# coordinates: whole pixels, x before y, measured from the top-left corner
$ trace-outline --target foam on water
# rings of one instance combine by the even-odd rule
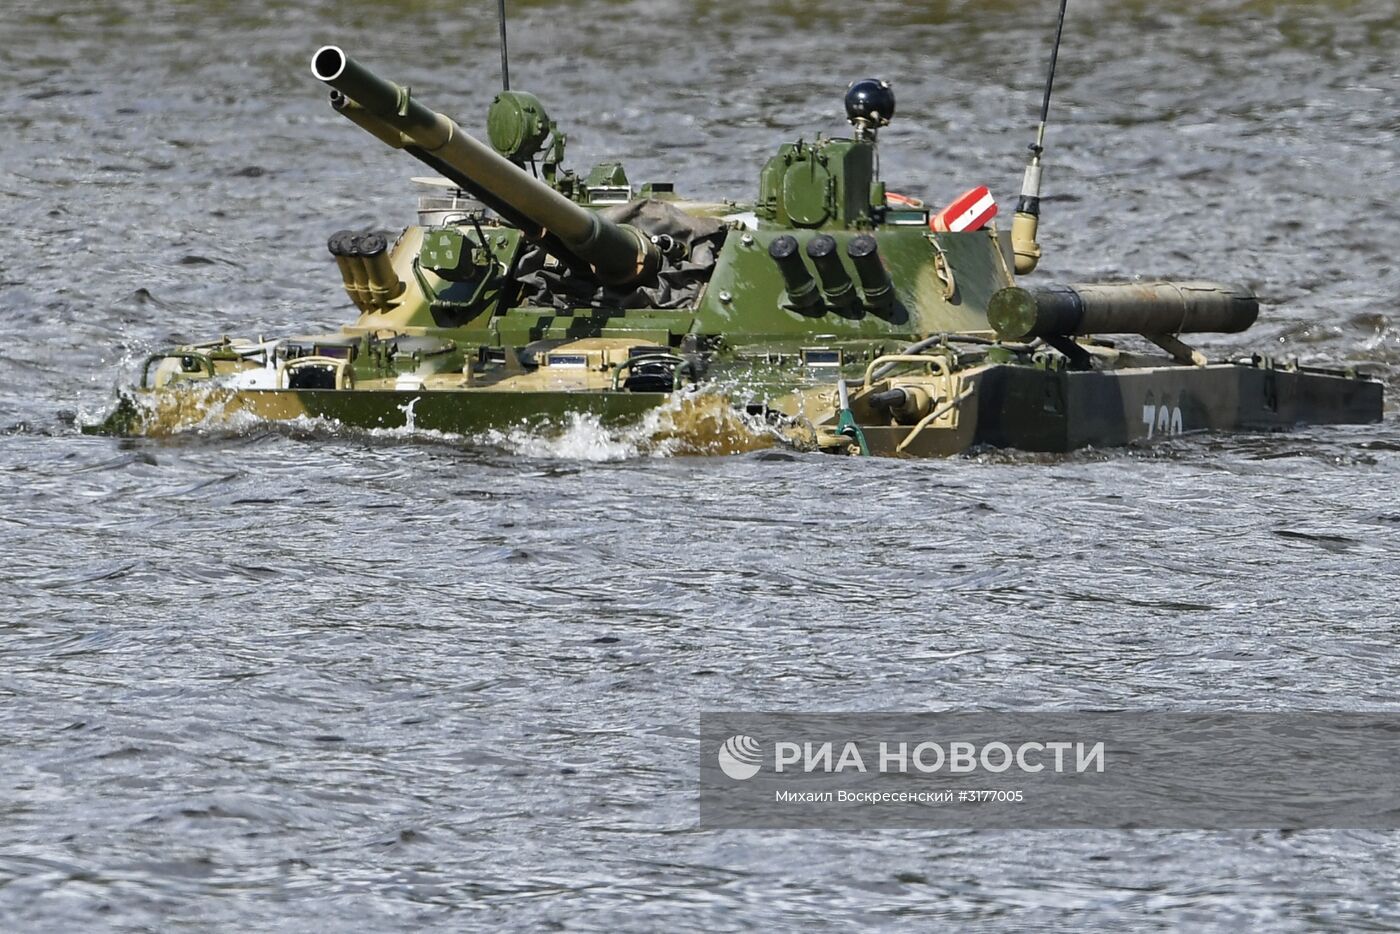
[[[620,429],[604,427],[596,415],[584,413],[570,413],[561,429],[542,429],[523,426],[487,432],[480,440],[484,444],[528,457],[602,462],[628,459],[639,455],[651,437],[641,426]]]
[[[632,425],[605,426],[597,415],[573,412],[562,426],[532,427],[519,426],[489,433],[480,441],[523,456],[604,462],[641,457],[736,454],[767,448],[784,442],[781,436],[760,418],[737,411],[725,395],[717,393],[677,393],[663,405],[646,412],[640,421]]]

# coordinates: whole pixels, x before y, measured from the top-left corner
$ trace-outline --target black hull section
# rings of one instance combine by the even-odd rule
[[[1205,367],[1162,367],[1092,372],[1039,370],[1008,366],[991,368],[978,379],[975,443],[1043,452],[1064,452],[1087,446],[1113,446],[1200,431],[1281,430],[1305,424],[1357,424],[1379,422],[1383,415],[1383,386],[1380,382],[1328,371],[1218,364]]]

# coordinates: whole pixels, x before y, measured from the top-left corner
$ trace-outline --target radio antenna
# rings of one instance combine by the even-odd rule
[[[1041,248],[1037,241],[1042,173],[1042,159],[1054,81],[1067,7],[1067,0],[1061,0],[1055,38],[1052,48],[1036,139],[1029,147],[1031,153],[1026,166],[1021,194],[1013,220],[1012,241],[1015,258],[1015,272],[1022,275],[1033,272],[1041,257]]]
[[[510,90],[507,42],[507,29],[506,0],[498,0],[499,40],[500,44],[502,89],[506,92]],[[1047,107],[1048,105],[1048,90],[1047,92]]]
[[[1052,49],[1036,142],[1031,148],[1037,155],[1043,152],[1046,130],[1059,50],[1062,37],[1067,4],[1067,0],[1061,0],[1055,39]]]

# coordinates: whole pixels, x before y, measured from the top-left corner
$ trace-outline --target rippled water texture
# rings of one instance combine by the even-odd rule
[[[337,227],[410,221],[413,165],[332,115],[306,69],[311,49],[333,40],[475,127],[498,76],[491,2],[311,0],[279,10],[255,2],[7,2],[0,11],[0,204],[9,234],[0,253],[0,766],[0,926],[7,930],[414,930],[498,925],[616,930],[859,925],[1350,930],[1398,926],[1396,836],[1378,833],[707,833],[694,830],[696,711],[1002,708],[1396,708],[1397,423],[1273,436],[1187,438],[1147,449],[1046,458],[996,453],[935,463],[843,461],[772,450],[714,459],[670,455],[650,437],[573,425],[560,437],[444,438],[254,425],[140,443],[81,437],[72,422],[99,416],[142,353],[173,340],[337,325],[349,316],[323,241]],[[1398,384],[1400,15],[1391,1],[1072,0],[1051,140],[1042,282],[1131,274],[1244,279],[1271,303],[1253,332],[1206,342],[1214,354],[1257,348],[1307,361],[1361,363]],[[896,81],[900,114],[881,140],[891,187],[942,201],[979,182],[1012,202],[1036,108],[1054,3],[667,0],[514,3],[513,84],[539,92],[569,133],[575,164],[622,157],[636,179],[672,177],[697,197],[751,197],[763,155],[800,132],[836,131],[844,81],[871,72]]]

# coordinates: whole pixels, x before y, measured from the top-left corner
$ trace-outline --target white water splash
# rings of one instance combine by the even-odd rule
[[[690,393],[673,395],[666,403],[646,412],[637,422],[626,425],[605,426],[597,415],[573,412],[562,426],[521,426],[487,432],[476,440],[530,458],[579,460],[599,462],[648,457],[731,454],[784,443],[781,437],[761,420],[734,409],[726,395],[721,393]]]
[[[598,416],[586,413],[571,413],[561,431],[555,425],[547,428],[516,427],[503,431],[490,431],[481,441],[529,458],[576,460],[598,462],[625,460],[647,455],[666,456],[665,445],[652,445],[654,413],[650,413],[637,425],[611,428],[603,425]]]
[[[416,396],[404,405],[396,407],[404,414],[405,421],[404,429],[409,433],[416,431],[415,410],[417,405],[421,400],[421,396]]]

